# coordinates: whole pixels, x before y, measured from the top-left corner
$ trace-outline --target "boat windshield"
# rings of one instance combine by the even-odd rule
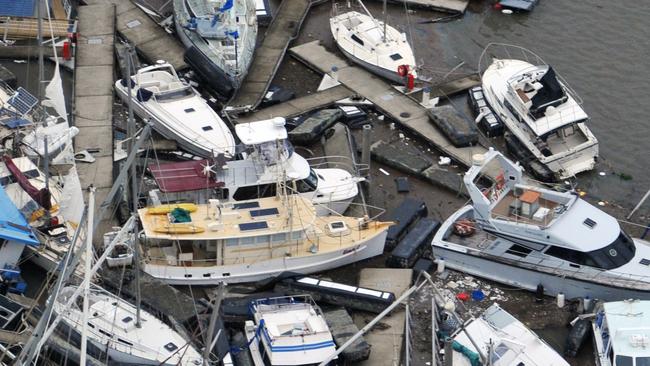
[[[315,191],[318,185],[318,176],[316,172],[312,169],[310,169],[310,173],[308,177],[297,182],[297,189],[299,193],[303,193]]]
[[[170,91],[165,91],[157,93],[155,97],[158,102],[173,101],[183,99],[193,95],[193,91],[191,87],[187,87],[181,88]]]
[[[638,366],[650,366],[650,357],[636,357],[636,360],[635,365]]]
[[[616,240],[610,244],[598,250],[588,252],[584,252],[553,246],[548,249],[545,254],[560,258],[577,264],[589,266],[606,270],[614,269],[622,266],[632,260],[635,254],[636,248],[633,241],[625,232],[621,230]]]

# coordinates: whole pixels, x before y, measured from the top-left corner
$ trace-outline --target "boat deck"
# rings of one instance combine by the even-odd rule
[[[540,197],[538,200],[540,209],[544,208],[549,211],[538,220],[515,214],[511,211],[511,206],[516,199],[517,199],[511,190],[507,195],[502,197],[496,206],[492,210],[492,217],[495,218],[507,219],[513,221],[521,222],[535,225],[546,224],[552,219],[554,209],[559,205],[555,202],[547,200]]]

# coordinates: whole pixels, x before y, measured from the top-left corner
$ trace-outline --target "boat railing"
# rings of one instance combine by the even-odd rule
[[[477,68],[479,75],[483,75],[485,71],[490,65],[493,59],[519,59],[528,62],[535,66],[550,65],[538,55],[532,51],[520,46],[504,43],[490,42],[483,50],[479,58]],[[578,104],[582,104],[582,100],[572,87],[570,85],[556,70],[556,77],[563,85],[567,93],[573,97]]]
[[[638,275],[610,270],[607,271],[595,269],[591,267],[574,263],[568,266],[566,261],[551,258],[533,250],[531,253],[519,252],[517,255],[522,257],[517,259],[508,258],[509,261],[513,261],[521,264],[527,267],[533,267],[538,270],[564,277],[568,275],[572,275],[581,279],[603,284],[621,283],[629,282],[626,287],[633,288],[641,290],[646,289],[650,289],[650,275]],[[492,254],[483,252],[482,256],[489,257],[498,260],[503,258]],[[517,252],[509,248],[509,252]],[[640,284],[644,286],[637,286]]]
[[[358,176],[364,176],[369,170],[368,164],[359,163],[355,162],[352,158],[347,156],[334,155],[332,156],[314,157],[306,159],[310,166],[317,169],[322,168],[340,168],[348,171],[348,172],[356,174]]]

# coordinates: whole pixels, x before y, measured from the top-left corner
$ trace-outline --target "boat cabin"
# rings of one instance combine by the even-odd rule
[[[593,322],[596,353],[602,366],[650,366],[650,318],[650,301],[626,300],[625,301],[607,302],[599,309]]]

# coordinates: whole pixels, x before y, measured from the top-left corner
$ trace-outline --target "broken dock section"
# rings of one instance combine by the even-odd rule
[[[248,72],[241,86],[229,103],[229,107],[238,110],[253,110],[260,104],[273,79],[291,41],[297,37],[301,26],[312,4],[319,2],[314,0],[284,0],[277,10],[276,14],[269,27],[260,46],[256,48],[255,55]]]
[[[164,60],[171,64],[176,70],[181,70],[188,67],[183,58],[184,50],[180,42],[152,20],[148,15],[130,0],[83,0],[87,5],[115,4],[115,23],[116,29],[122,37],[126,38],[149,63],[153,63],[159,60]]]
[[[449,13],[460,14],[464,13],[468,5],[469,0],[388,0],[388,2],[401,5],[405,4],[410,7],[445,12]]]
[[[86,150],[92,153],[94,163],[78,162],[77,168],[81,185],[84,190],[92,184],[97,189],[96,198],[97,202],[103,202],[113,184],[113,130],[112,126],[113,110],[113,82],[115,23],[115,4],[104,4],[82,6],[78,7],[79,33],[76,52],[76,65],[74,73],[74,96],[73,123],[80,130],[74,141],[74,148],[76,153]],[[100,233],[107,232],[114,224],[107,218],[96,231]],[[95,239],[102,237],[98,234]]]
[[[454,160],[467,166],[471,165],[472,154],[484,154],[487,150],[483,146],[461,147],[456,147],[448,140],[446,136],[431,123],[427,114],[427,109],[416,101],[396,90],[391,84],[359,67],[349,65],[346,60],[328,51],[317,40],[291,48],[290,53],[299,60],[322,74],[329,73],[334,66],[338,69],[337,74],[338,81],[356,94],[365,98],[374,104],[377,109]]]

